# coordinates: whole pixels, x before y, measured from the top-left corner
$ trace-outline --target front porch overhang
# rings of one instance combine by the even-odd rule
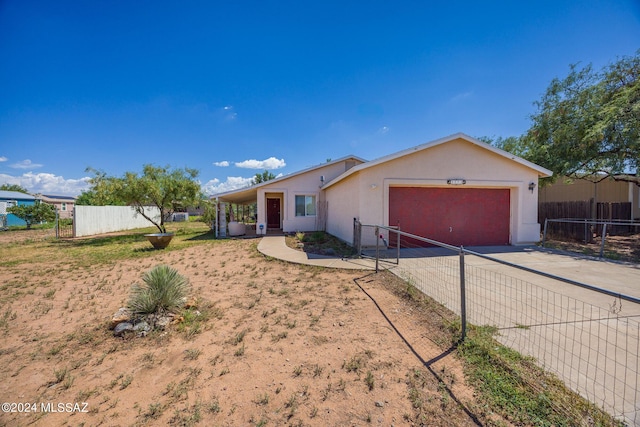
[[[257,195],[258,189],[254,187],[249,187],[249,188],[222,193],[211,197],[221,202],[231,203],[233,204],[244,205],[258,202],[257,201]]]

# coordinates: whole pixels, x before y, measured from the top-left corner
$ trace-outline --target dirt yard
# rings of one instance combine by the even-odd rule
[[[0,412],[0,426],[33,425],[135,426],[140,425],[304,425],[308,426],[405,425],[477,425],[473,391],[465,385],[461,365],[447,350],[450,338],[441,328],[442,319],[397,295],[403,288],[389,275],[317,269],[265,258],[256,251],[257,240],[208,241],[182,250],[149,252],[138,259],[87,265],[51,253],[39,262],[15,260],[0,268],[0,402],[15,403],[16,412]],[[143,338],[116,339],[107,326],[113,314],[126,303],[132,284],[139,283],[142,273],[159,264],[169,264],[189,278],[202,315]],[[22,240],[24,246],[33,238]]]

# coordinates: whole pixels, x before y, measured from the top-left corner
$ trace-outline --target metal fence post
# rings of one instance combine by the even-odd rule
[[[589,243],[587,231],[587,219],[584,219],[584,238],[585,243]]]
[[[603,256],[604,250],[606,237],[607,227],[607,223],[605,223],[603,224],[601,240],[600,257],[601,259]]]
[[[375,269],[376,273],[378,273],[379,267],[379,227],[377,226],[375,227],[376,241],[376,258]]]
[[[464,341],[466,337],[466,293],[465,286],[466,282],[465,275],[465,266],[464,251],[463,246],[460,246],[460,250],[459,254],[460,260],[460,288],[461,310],[461,335],[460,342]]]
[[[354,216],[353,221],[353,245],[357,250],[357,220]]]
[[[400,244],[401,236],[399,232],[400,232],[400,222],[398,221],[397,231],[398,230],[396,241],[397,251],[397,257],[396,264],[399,265],[400,253]]]

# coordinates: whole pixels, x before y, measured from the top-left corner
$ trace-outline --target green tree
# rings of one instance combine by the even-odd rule
[[[252,180],[252,185],[260,184],[265,182],[276,178],[274,174],[266,170],[262,173],[256,173],[256,174]]]
[[[94,176],[88,180],[91,187],[87,190],[82,191],[76,201],[76,205],[107,206],[123,206],[127,204],[123,199],[119,197],[119,188],[123,182],[118,178],[110,177],[103,171],[89,167],[85,170],[94,174]]]
[[[2,184],[0,187],[1,192],[2,191],[13,191],[28,194],[28,190],[18,185],[14,184]]]
[[[43,222],[50,222],[55,220],[56,214],[55,207],[51,205],[44,203],[37,199],[33,205],[20,205],[9,207],[6,212],[13,214],[26,222],[27,229],[30,229],[32,224]]]
[[[142,175],[132,172],[126,172],[122,178],[103,177],[110,184],[106,187],[112,192],[111,196],[116,200],[121,200],[132,207],[136,213],[142,216],[158,228],[161,233],[166,233],[165,220],[178,210],[197,205],[201,202],[202,197],[200,185],[196,180],[198,174],[198,170],[186,168],[170,170],[170,166],[158,167],[151,165],[144,165]],[[158,208],[160,213],[159,219],[151,216],[144,209],[149,206],[154,206]]]
[[[215,202],[211,200],[205,200],[199,205],[203,207],[203,213],[201,216],[201,221],[205,223],[212,229],[214,228],[214,224],[216,219],[217,206]]]
[[[619,181],[633,182],[640,186],[640,75],[640,50],[633,56],[624,58],[595,72],[590,64],[580,70],[576,65],[571,65],[569,74],[563,79],[553,79],[540,101],[535,102],[537,113],[532,116],[532,126],[516,145],[514,152],[553,171],[556,177],[563,176],[588,179],[598,181],[609,178]]]

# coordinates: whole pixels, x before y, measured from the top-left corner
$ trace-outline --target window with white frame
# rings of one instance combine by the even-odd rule
[[[306,216],[316,216],[316,195],[295,195],[295,217]]]
[[[62,202],[61,205],[61,209],[62,211],[66,211],[67,209],[67,204],[64,202]]]

